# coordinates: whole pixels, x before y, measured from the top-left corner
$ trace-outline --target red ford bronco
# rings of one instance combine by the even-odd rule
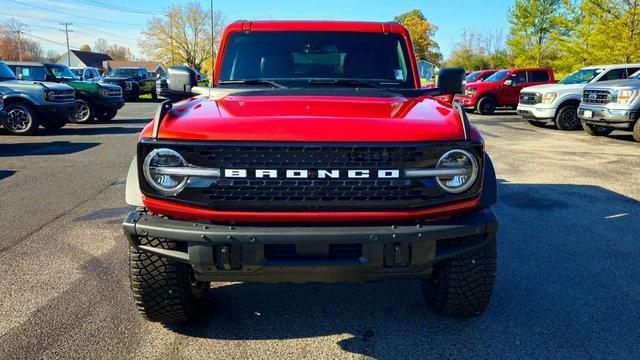
[[[442,69],[435,88],[421,90],[413,48],[407,30],[396,23],[244,21],[230,24],[223,35],[217,59],[212,88],[193,88],[188,91],[201,94],[172,105],[169,101],[162,103],[152,122],[142,131],[126,184],[127,202],[137,208],[126,217],[123,226],[130,243],[130,278],[136,306],[149,321],[176,322],[198,318],[206,308],[210,282],[320,282],[422,279],[425,301],[435,313],[454,316],[473,316],[482,313],[488,304],[495,279],[497,221],[491,208],[496,201],[496,177],[479,131],[470,124],[461,106],[437,101],[434,96],[461,92],[464,69]],[[169,83],[171,87],[191,88],[193,76],[175,71]]]

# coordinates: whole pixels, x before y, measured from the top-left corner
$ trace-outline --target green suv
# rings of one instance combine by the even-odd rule
[[[33,62],[24,62],[8,61],[6,63],[9,67],[20,80],[26,80],[56,82],[67,84],[75,89],[76,103],[76,108],[69,121],[79,123],[87,123],[95,120],[104,121],[110,120],[116,116],[118,110],[124,106],[124,101],[120,87],[114,85],[85,81],[80,81],[76,76],[67,66],[60,64],[52,64]]]

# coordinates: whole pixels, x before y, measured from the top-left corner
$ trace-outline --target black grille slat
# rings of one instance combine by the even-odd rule
[[[150,149],[160,146],[170,147],[181,153],[189,164],[200,167],[223,169],[221,179],[200,179],[169,200],[216,210],[243,211],[389,211],[421,208],[471,197],[479,193],[481,185],[479,181],[468,192],[461,194],[448,194],[438,187],[433,179],[408,179],[403,177],[390,179],[380,179],[375,176],[378,170],[400,170],[415,168],[432,168],[444,153],[453,148],[465,148],[473,152],[479,151],[465,143],[427,144],[345,144],[261,143],[168,143],[143,141],[140,146],[138,157],[143,160]],[[254,176],[256,169],[278,170],[278,179],[259,179]],[[224,169],[247,169],[248,178],[224,178]],[[373,177],[356,179],[346,177],[347,170],[369,169]],[[288,179],[284,177],[285,170],[308,170],[309,177],[304,179]],[[319,170],[340,170],[340,179],[320,179],[316,176]],[[155,197],[164,197],[143,183],[142,191]],[[482,155],[478,159],[482,166]]]
[[[594,90],[587,89],[589,90],[584,90],[582,100],[584,103],[595,104],[607,104],[616,101],[615,96],[608,90],[604,90],[592,89]]]

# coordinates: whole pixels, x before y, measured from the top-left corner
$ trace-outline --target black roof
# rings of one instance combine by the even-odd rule
[[[102,67],[102,61],[113,60],[108,54],[91,52],[86,51],[74,50],[70,51],[76,56],[86,65],[90,67]]]

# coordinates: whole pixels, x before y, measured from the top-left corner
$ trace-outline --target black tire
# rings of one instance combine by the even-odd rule
[[[490,115],[494,114],[497,106],[496,100],[493,97],[487,96],[480,98],[476,107],[477,108],[477,112],[482,115]]]
[[[74,111],[69,118],[69,121],[75,123],[83,124],[93,122],[96,116],[94,104],[90,101],[82,98],[76,98],[76,107]]]
[[[3,126],[9,133],[17,135],[33,135],[37,133],[40,123],[40,119],[38,114],[30,104],[24,103],[14,103],[6,106],[5,109],[7,115],[3,122]]]
[[[139,88],[134,86],[132,94],[130,100],[133,102],[139,102],[140,100],[140,95]]]
[[[592,136],[606,136],[612,133],[613,129],[602,126],[595,125],[584,123],[582,123],[582,127],[584,131],[588,134]]]
[[[166,323],[175,323],[193,320],[207,311],[207,294],[211,283],[195,281],[193,271],[190,265],[170,260],[142,252],[130,246],[129,252],[130,264],[130,281],[136,306],[139,312],[150,321]],[[145,245],[167,249],[176,249],[177,244],[171,240],[152,238],[142,238],[140,245]]]
[[[470,317],[477,316],[483,313],[489,303],[495,279],[497,254],[495,238],[482,247],[470,252],[439,262],[434,265],[432,277],[422,281],[423,295],[431,310],[436,314],[455,317]]]
[[[636,120],[636,122],[634,126],[632,131],[632,135],[635,141],[640,142],[640,120]]]
[[[45,129],[50,130],[59,130],[65,126],[68,122],[69,121],[65,118],[61,119],[58,119],[47,122],[43,122],[42,125]]]
[[[535,121],[531,120],[527,120],[527,122],[531,125],[535,127],[541,128],[545,128],[547,123],[543,122]]]
[[[97,117],[98,121],[104,122],[105,121],[109,121],[113,119],[117,114],[117,110],[115,109],[111,110],[108,110],[110,111],[100,114],[98,114]]]
[[[581,128],[581,121],[577,114],[578,105],[564,105],[557,113],[555,119],[555,124],[558,129],[563,130],[577,130]]]
[[[156,90],[153,90],[153,92],[151,94],[152,99],[155,101],[156,101],[158,100],[158,96]]]

